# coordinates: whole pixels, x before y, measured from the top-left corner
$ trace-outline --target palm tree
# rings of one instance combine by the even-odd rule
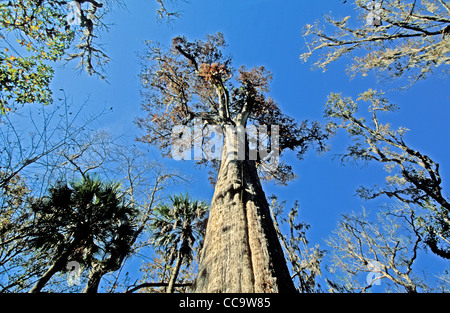
[[[193,258],[193,252],[195,248],[201,246],[201,241],[203,238],[206,227],[207,218],[207,214],[209,207],[205,202],[200,202],[196,200],[191,200],[187,194],[185,195],[175,195],[170,198],[171,204],[161,204],[155,208],[155,217],[151,224],[153,241],[153,245],[158,249],[164,252],[167,257],[167,262],[171,265],[175,262],[171,272],[167,288],[167,293],[173,293],[178,274],[182,264],[189,265]]]
[[[64,269],[68,261],[76,261],[82,264],[92,264],[96,256],[100,255],[106,257],[115,254],[119,250],[127,249],[126,245],[127,237],[132,236],[134,231],[134,219],[138,212],[128,205],[120,194],[120,184],[106,184],[97,179],[93,179],[88,176],[84,179],[70,184],[60,183],[49,189],[49,195],[33,202],[31,206],[35,214],[35,223],[30,229],[33,238],[29,241],[30,246],[54,255],[49,268],[30,290],[30,292],[39,292],[51,278],[54,274]]]

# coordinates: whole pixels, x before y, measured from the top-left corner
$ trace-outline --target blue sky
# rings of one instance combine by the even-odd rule
[[[112,60],[107,69],[108,84],[84,73],[74,74],[73,62],[57,70],[53,85],[54,91],[62,87],[76,104],[89,97],[93,113],[104,107],[112,107],[113,111],[99,122],[99,126],[118,135],[125,135],[125,140],[130,142],[141,133],[132,121],[140,115],[139,72],[138,54],[144,50],[143,40],[159,41],[163,45],[169,46],[173,37],[183,35],[192,40],[204,38],[208,34],[222,31],[229,46],[227,51],[234,56],[234,67],[244,64],[247,68],[263,65],[274,74],[270,93],[286,113],[300,120],[309,119],[324,122],[323,113],[325,102],[330,92],[341,92],[345,95],[356,98],[357,94],[371,88],[384,89],[393,103],[399,104],[400,110],[385,117],[394,125],[407,127],[411,130],[406,137],[408,143],[441,164],[441,172],[445,191],[449,188],[450,166],[447,162],[450,158],[448,117],[450,112],[447,93],[448,83],[437,76],[416,84],[407,91],[393,91],[395,84],[380,85],[372,74],[364,78],[359,76],[352,80],[345,74],[345,67],[349,60],[343,59],[331,65],[325,74],[320,70],[311,70],[311,63],[304,63],[298,57],[306,48],[301,33],[305,24],[311,23],[332,11],[337,16],[355,14],[351,6],[340,1],[268,0],[193,0],[187,3],[180,2],[178,7],[182,12],[182,17],[169,24],[156,22],[156,1],[146,0],[127,1],[127,11],[118,8],[108,16],[107,22],[113,23],[109,32],[102,33],[100,40]],[[325,248],[324,240],[336,227],[341,213],[360,210],[363,206],[369,210],[376,210],[381,201],[366,202],[354,196],[356,188],[361,185],[368,186],[384,183],[385,172],[379,164],[371,164],[364,167],[351,165],[343,166],[333,158],[334,154],[343,153],[347,142],[346,136],[341,134],[331,140],[332,150],[321,157],[311,151],[301,162],[288,153],[285,160],[292,165],[299,178],[285,187],[263,184],[266,195],[276,194],[280,200],[287,200],[289,206],[297,199],[300,204],[300,219],[312,225],[308,235],[312,244],[318,243]],[[195,168],[192,161],[176,162],[172,160],[164,160],[171,166],[178,167],[193,178],[190,186],[181,186],[179,192],[188,192],[195,197],[210,201],[213,193],[213,187],[208,183],[206,171]],[[149,155],[158,158],[158,150],[152,149]]]

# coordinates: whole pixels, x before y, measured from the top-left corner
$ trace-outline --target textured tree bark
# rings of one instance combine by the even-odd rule
[[[29,291],[29,293],[39,293],[46,284],[53,276],[55,274],[64,268],[64,266],[67,262],[67,258],[69,254],[70,253],[66,252],[61,255],[49,268],[43,275],[35,284]]]
[[[53,275],[62,270],[63,270],[68,261],[69,256],[71,255],[74,250],[80,243],[80,239],[75,239],[64,252],[62,252],[54,262],[43,275],[35,284],[29,291],[29,293],[40,293],[42,289],[52,277]]]
[[[193,292],[222,293],[226,292],[239,293],[289,292],[296,292],[285,261],[282,249],[277,237],[270,214],[269,207],[257,173],[255,161],[243,160],[236,160],[236,151],[230,153],[224,144],[223,156],[212,202],[203,248],[200,253],[198,275],[193,285]]]
[[[98,293],[98,289],[101,279],[105,274],[104,268],[99,264],[94,264],[91,269],[89,275],[87,284],[84,290],[83,289],[83,293],[87,293],[94,294]]]
[[[176,261],[175,266],[172,270],[169,281],[167,289],[167,293],[173,293],[174,291],[175,286],[175,282],[178,276],[180,268],[182,263],[183,257],[180,251],[177,252],[177,257]]]

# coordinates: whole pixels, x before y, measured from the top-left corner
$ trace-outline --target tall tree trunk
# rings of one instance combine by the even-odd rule
[[[280,244],[271,218],[268,204],[258,176],[255,161],[243,160],[236,160],[237,152],[232,149],[225,144],[221,164],[213,198],[203,247],[200,253],[198,275],[193,285],[194,292],[222,293],[229,292],[259,293],[264,292],[296,292],[288,270]]]
[[[118,250],[111,251],[110,257],[105,261],[99,261],[94,259],[91,263],[91,269],[89,275],[87,284],[83,292],[86,293],[98,293],[98,290],[102,277],[108,273],[113,272],[119,270],[122,264],[124,259],[128,254],[127,249],[126,251]],[[135,240],[137,236],[136,236],[128,243],[130,248]]]
[[[62,253],[48,269],[43,275],[29,291],[29,293],[39,293],[45,285],[51,278],[53,275],[62,270],[63,270],[65,265],[67,264],[68,258],[71,253],[72,249],[76,244],[77,243],[73,243],[66,251]]]
[[[88,281],[83,293],[98,293],[98,289],[100,282],[102,278],[106,272],[104,268],[105,267],[100,264],[97,263],[93,265],[89,273]]]
[[[175,265],[175,266],[172,271],[170,277],[168,284],[167,291],[167,293],[173,293],[174,291],[176,279],[177,279],[179,271],[181,267],[183,257],[180,251],[178,251],[177,254],[177,259]]]

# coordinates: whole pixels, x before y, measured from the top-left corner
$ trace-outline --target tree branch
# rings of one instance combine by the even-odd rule
[[[168,283],[162,282],[158,283],[145,283],[133,286],[128,287],[126,293],[132,293],[138,290],[143,288],[154,287],[164,287],[168,286]],[[189,287],[193,284],[191,283],[176,283],[175,282],[174,287]],[[130,289],[128,288],[133,287]]]
[[[189,60],[194,67],[197,72],[198,70],[198,65],[196,60],[195,57],[194,57],[182,49],[180,45],[176,45],[175,48],[178,52],[179,52],[185,57]]]

